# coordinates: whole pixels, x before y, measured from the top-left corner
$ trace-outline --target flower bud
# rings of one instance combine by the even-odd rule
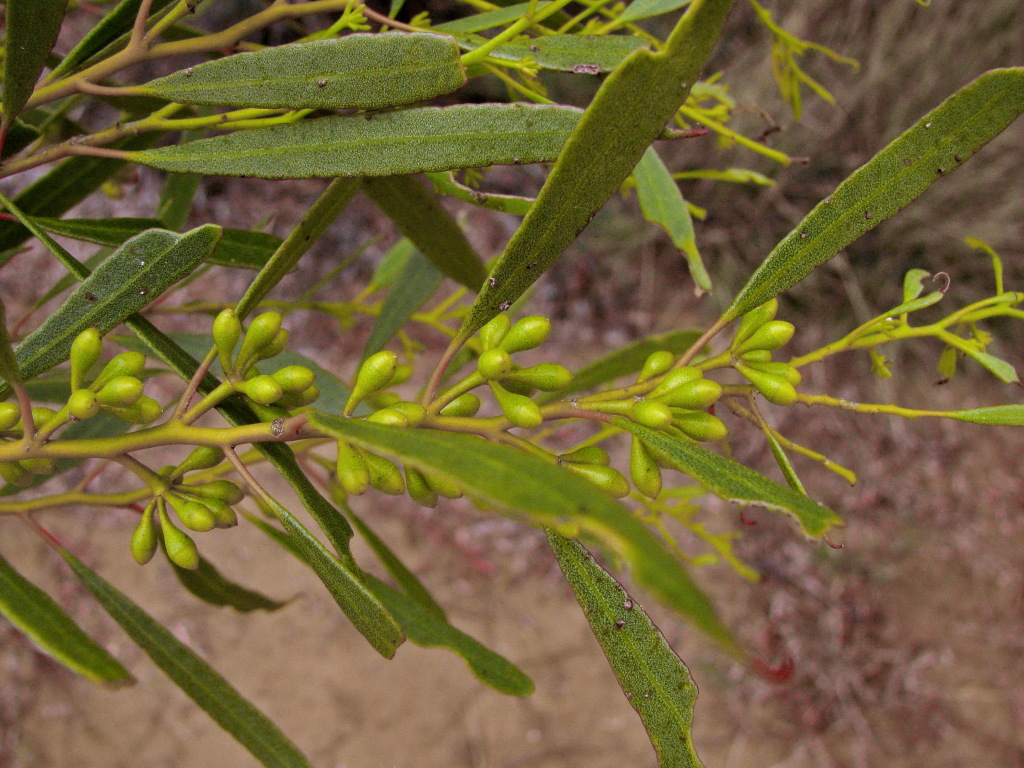
[[[272,358],[283,352],[287,345],[289,337],[289,332],[282,328],[277,331],[271,342],[256,352],[255,359],[258,361]]]
[[[202,501],[214,517],[216,528],[225,529],[237,526],[238,520],[237,515],[231,506],[226,502],[216,498],[207,498]]]
[[[531,397],[536,393],[536,389],[534,387],[522,382],[506,377],[502,379],[502,384],[508,391],[527,397]]]
[[[755,332],[765,324],[773,320],[778,309],[778,302],[775,298],[755,308],[744,315],[739,324],[731,346],[735,350]]]
[[[142,515],[138,524],[131,537],[130,548],[133,559],[140,565],[145,565],[152,559],[158,547],[158,538],[152,515],[152,508],[148,505]]]
[[[480,398],[476,395],[472,393],[464,393],[453,400],[440,410],[440,414],[444,416],[459,417],[472,417],[478,412],[482,404]]]
[[[411,379],[414,370],[411,364],[401,364],[396,367],[394,376],[388,386],[397,386]]]
[[[462,498],[463,494],[461,487],[457,483],[452,481],[445,476],[429,472],[421,472],[428,486],[441,497],[452,499]]]
[[[629,494],[629,485],[624,476],[614,468],[607,466],[584,464],[567,463],[563,466],[588,480],[615,498],[623,498]]]
[[[794,385],[782,377],[760,371],[749,366],[738,364],[737,369],[769,402],[785,406],[794,404],[798,398]]]
[[[78,389],[72,393],[67,403],[68,412],[74,417],[81,420],[85,420],[91,418],[99,413],[100,409],[96,394],[92,390],[84,389]]]
[[[70,375],[72,391],[80,390],[84,385],[85,378],[89,371],[98,361],[102,351],[102,338],[99,330],[95,328],[87,328],[78,334],[72,343],[70,351]]]
[[[139,377],[143,373],[145,366],[145,357],[140,353],[131,351],[116,355],[108,362],[99,375],[89,387],[94,391],[99,391],[110,381],[119,376]]]
[[[362,451],[362,455],[369,470],[371,486],[385,494],[392,495],[403,495],[406,490],[406,484],[401,472],[395,464],[384,458],[368,452]]]
[[[0,465],[0,478],[14,486],[21,487],[26,487],[32,483],[31,473],[23,466],[18,462],[2,462]]]
[[[271,375],[258,375],[253,378],[243,382],[236,383],[235,387],[253,401],[261,405],[271,405],[279,400],[284,393],[282,387]]]
[[[746,367],[754,369],[767,374],[783,378],[795,387],[799,385],[802,381],[802,374],[794,367],[788,363],[780,362],[768,362],[766,363],[749,363]]]
[[[196,448],[178,465],[174,473],[174,477],[179,477],[190,471],[199,471],[211,468],[221,463],[224,459],[224,452],[220,447],[203,445]]]
[[[262,313],[253,319],[245,333],[242,344],[236,359],[239,368],[245,369],[256,360],[260,352],[273,343],[281,327],[282,317],[280,313],[275,311]]]
[[[642,425],[656,430],[663,430],[672,424],[673,416],[669,406],[663,402],[647,400],[642,400],[634,403],[632,407],[632,414],[633,420]]]
[[[219,312],[212,325],[212,334],[224,372],[230,374],[233,369],[232,363],[234,350],[242,334],[242,326],[233,309],[227,308]]]
[[[763,363],[770,362],[772,358],[772,350],[752,350],[740,356],[743,361],[753,363]]]
[[[486,324],[481,329],[479,333],[481,344],[484,351],[498,347],[507,334],[511,327],[511,320],[507,314],[501,313],[494,317]]]
[[[637,383],[643,382],[660,375],[670,370],[675,361],[675,356],[671,353],[665,350],[660,350],[649,355],[637,379]]]
[[[300,393],[296,394],[291,394],[285,393],[278,402],[278,405],[288,410],[307,406],[315,402],[320,397],[320,389],[315,385],[313,385]]]
[[[718,418],[704,411],[694,411],[679,409],[675,409],[673,425],[679,429],[687,436],[699,442],[711,442],[724,439],[728,434],[728,430],[725,424]]]
[[[544,363],[512,371],[506,378],[509,381],[521,382],[540,390],[549,392],[561,390],[570,386],[572,382],[572,374],[568,369],[561,365],[553,363]]]
[[[163,410],[159,403],[147,396],[143,396],[137,402],[130,406],[121,408],[117,407],[106,407],[102,409],[133,425],[144,425],[155,421],[161,414]]]
[[[409,427],[408,419],[404,414],[399,411],[389,407],[379,410],[367,418],[367,421],[391,426],[402,427]]]
[[[21,411],[17,404],[6,402],[0,402],[0,431],[5,431],[10,429],[17,425],[21,417]]]
[[[390,409],[397,411],[405,416],[410,427],[417,427],[423,421],[426,416],[426,409],[418,403],[407,401],[401,401],[390,406]]]
[[[56,416],[57,412],[53,409],[45,406],[36,406],[31,408],[33,422],[38,430],[43,427]]]
[[[438,493],[431,488],[422,473],[413,467],[405,466],[405,478],[408,491],[410,496],[418,503],[423,506],[430,508],[436,507],[439,499]]]
[[[232,505],[241,501],[245,497],[242,489],[235,483],[229,480],[221,479],[197,485],[190,485],[182,486],[182,489],[194,495],[202,497],[204,501],[212,499]]]
[[[630,474],[634,485],[639,492],[652,499],[657,498],[662,488],[662,475],[659,467],[648,449],[638,438],[634,436],[631,443],[630,468]]]
[[[780,348],[790,341],[795,331],[795,327],[790,322],[774,320],[765,324],[758,329],[734,350],[740,354],[755,350],[774,350]]]
[[[508,352],[501,348],[494,348],[484,352],[479,356],[477,367],[480,374],[486,379],[490,381],[494,381],[499,380],[508,374],[512,368],[512,363],[511,358]]]
[[[164,509],[161,505],[158,509],[162,535],[167,555],[171,562],[179,567],[194,570],[199,566],[199,553],[192,539],[173,525]]]
[[[139,401],[143,394],[143,382],[134,376],[121,375],[113,378],[102,387],[95,395],[96,402],[102,406],[110,406],[120,408],[124,408],[132,405]]]
[[[704,410],[714,403],[720,398],[722,391],[721,385],[711,379],[701,378],[685,382],[674,389],[660,396],[656,400],[670,406],[695,410]]]
[[[535,315],[522,318],[516,322],[502,340],[500,344],[501,348],[510,354],[535,348],[544,343],[551,331],[551,324],[549,318],[539,315]]]
[[[593,444],[592,446],[585,446],[559,456],[559,460],[563,462],[598,465],[606,466],[610,464],[610,458],[607,452],[602,448]]]
[[[20,465],[34,475],[52,475],[56,470],[56,463],[54,459],[50,458],[37,458],[33,459],[28,459],[20,461]]]
[[[307,367],[299,365],[290,365],[276,371],[271,375],[280,385],[285,394],[297,394],[304,391],[314,384],[316,374]]]
[[[362,495],[370,488],[370,472],[366,461],[361,454],[354,449],[349,443],[338,441],[337,446],[338,453],[337,457],[336,470],[337,477],[340,484],[349,495]]]
[[[349,399],[343,413],[349,416],[355,408],[367,395],[378,391],[386,387],[393,380],[397,366],[397,355],[390,351],[381,351],[372,355],[364,361],[359,370]]]
[[[543,424],[543,417],[537,404],[529,398],[508,391],[496,382],[490,382],[490,386],[499,406],[504,414],[514,426],[525,429],[533,429]]]
[[[703,378],[703,372],[698,368],[691,366],[685,366],[670,371],[655,388],[648,394],[648,398],[657,398],[686,382],[697,379]]]
[[[189,529],[199,532],[206,532],[216,527],[216,520],[212,512],[206,505],[199,501],[185,497],[175,493],[168,493],[163,496],[175,511],[180,521]]]

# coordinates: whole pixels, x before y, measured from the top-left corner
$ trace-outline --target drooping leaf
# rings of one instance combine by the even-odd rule
[[[203,63],[152,81],[134,90],[179,103],[237,107],[304,109],[332,109],[349,108],[376,109],[419,102],[457,90],[466,82],[458,47],[452,38],[430,33],[385,32],[369,34],[363,33],[267,48],[258,51],[242,53]]]
[[[963,353],[977,362],[1004,383],[1015,383],[1019,381],[1019,376],[1014,366],[1002,359],[979,349],[973,344],[967,342],[956,345]]]
[[[95,327],[105,333],[151,302],[172,284],[188,274],[212,251],[220,237],[221,229],[213,225],[205,225],[183,235],[161,230],[151,230],[129,240],[71,293],[62,305],[53,313],[17,347],[16,354],[24,377],[32,377],[68,359],[71,345],[78,333],[89,327]]]
[[[505,43],[490,51],[489,56],[493,58],[514,61],[529,59],[540,69],[588,74],[596,74],[613,70],[631,53],[647,46],[647,41],[640,37],[612,35],[555,34]],[[473,34],[452,32],[462,50],[471,51],[489,42],[487,38]]]
[[[485,104],[417,108],[355,116],[334,116],[259,129],[243,131],[181,145],[128,153],[128,160],[169,171],[269,178],[384,176],[498,164],[543,162],[555,159],[581,114],[573,107],[514,104]]]
[[[794,284],[880,222],[892,216],[919,196],[935,181],[958,167],[1017,118],[1024,109],[1024,68],[991,70],[956,93],[920,120],[842,183],[829,198],[817,205],[792,232],[781,241],[755,272],[724,314],[721,322],[727,322],[762,304]]]
[[[381,350],[407,321],[433,294],[441,283],[442,273],[418,250],[413,252],[384,302],[371,330],[362,354],[362,360]]]
[[[671,12],[689,4],[693,0],[634,0],[619,17],[619,23],[632,23],[644,19]]]
[[[782,473],[789,487],[800,494],[807,495],[804,486],[783,447],[780,443],[771,429],[766,427],[763,432],[768,443],[772,454]]]
[[[694,750],[691,733],[694,706],[698,692],[687,668],[641,607],[611,575],[607,573],[579,543],[548,530],[548,541],[625,695],[641,719],[657,754],[659,768],[698,768],[703,765]]]
[[[399,229],[441,272],[474,291],[478,290],[486,277],[486,271],[480,258],[473,249],[462,230],[433,194],[414,178],[405,175],[366,179],[362,185],[369,197]]]
[[[6,0],[6,44],[2,99],[4,126],[10,124],[27,102],[45,65],[58,35],[67,5],[67,0]]]
[[[963,421],[992,426],[1024,426],[1024,404],[1011,404],[1010,405],[994,406],[965,410],[944,412],[942,415]]]
[[[0,613],[23,632],[40,648],[68,668],[91,679],[101,682],[123,684],[133,682],[132,677],[124,667],[79,627],[64,610],[43,591],[24,577],[0,554]]]
[[[466,339],[506,307],[514,303],[576,238],[604,203],[615,193],[682,103],[710,55],[733,0],[696,0],[670,36],[664,51],[656,53],[641,49],[631,54],[604,82],[568,141],[538,197],[491,272],[490,283],[483,288],[459,332],[458,339]]]
[[[693,442],[650,429],[620,417],[613,417],[613,424],[637,436],[643,443],[671,466],[696,480],[717,496],[738,504],[763,506],[790,515],[808,537],[819,538],[833,526],[842,524],[842,520],[832,511],[810,498],[779,484],[743,465],[715,453]]]
[[[228,607],[240,612],[249,612],[257,610],[274,611],[286,605],[286,601],[273,600],[257,592],[248,589],[226,578],[206,558],[200,557],[197,569],[186,569],[170,564],[180,583],[197,598],[212,605]]]
[[[530,3],[519,3],[503,7],[435,25],[434,30],[447,33],[476,33],[518,21],[529,8]],[[539,0],[534,7],[538,12],[550,4],[550,0]]]
[[[676,182],[653,147],[648,147],[634,171],[636,182],[638,199],[644,218],[662,228],[670,237],[674,245],[685,254],[690,273],[700,292],[711,290],[711,281],[701,259],[689,210]]]
[[[620,504],[590,482],[565,469],[509,447],[487,442],[473,436],[419,429],[395,428],[317,412],[309,413],[310,425],[333,438],[343,439],[375,453],[391,457],[417,469],[439,475],[460,486],[480,507],[505,513],[535,525],[563,530],[583,531],[598,538],[628,561],[635,579],[728,648],[735,648],[734,641],[716,616],[713,606],[693,583],[683,566],[668,553],[650,531]]]
[[[66,550],[59,551],[82,584],[131,638],[171,679],[176,685],[265,766],[276,768],[309,768],[309,763],[301,753],[270,720],[245,699],[216,671],[133,602]]]

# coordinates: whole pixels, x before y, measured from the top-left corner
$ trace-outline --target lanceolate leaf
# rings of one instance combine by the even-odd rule
[[[580,544],[549,531],[548,541],[625,695],[640,717],[656,751],[660,768],[697,768],[703,765],[694,751],[691,734],[694,706],[698,692],[687,668],[640,606],[611,575],[601,568]]]
[[[61,554],[77,577],[107,612],[171,679],[176,685],[203,709],[226,731],[248,750],[265,766],[277,768],[309,768],[309,763],[299,751],[270,720],[245,699],[217,672],[138,606],[66,550],[61,550]]]
[[[312,411],[309,424],[332,437],[347,440],[374,453],[386,455],[423,471],[434,473],[456,483],[481,507],[505,513],[539,526],[585,532],[600,539],[629,563],[635,579],[730,649],[735,649],[734,641],[718,619],[710,602],[696,587],[680,563],[670,556],[649,530],[624,507],[595,486],[571,472],[528,454],[467,435],[418,429],[394,428]]]
[[[551,161],[557,156],[581,114],[573,107],[513,104],[486,104],[419,108],[354,116],[335,116],[260,129],[255,129],[178,145],[126,154],[131,161],[170,171],[271,178],[383,176],[489,165]]]
[[[462,230],[433,194],[414,178],[405,175],[365,180],[364,185],[365,192],[374,202],[440,271],[474,291],[479,289],[486,277],[486,271],[480,258],[473,249]]]
[[[5,55],[2,102],[3,110],[3,126],[8,125],[21,110],[30,97],[58,35],[68,0],[6,0],[6,51]]]
[[[650,429],[620,417],[615,417],[611,420],[615,425],[639,437],[644,444],[675,469],[692,477],[717,496],[742,505],[764,506],[790,515],[808,537],[819,538],[833,526],[842,524],[842,520],[832,511],[810,498],[779,484],[743,465],[715,453],[693,442]]]
[[[475,33],[518,21],[530,7],[530,3],[520,3],[492,10],[447,22],[434,26],[433,30],[449,33]],[[535,10],[539,11],[550,4],[550,0],[539,0],[535,5]]]
[[[186,589],[198,598],[212,605],[229,607],[240,612],[249,612],[257,610],[274,611],[286,605],[286,601],[277,601],[241,586],[227,579],[205,558],[200,557],[198,568],[194,570],[182,568],[172,564],[173,569],[178,579]]]
[[[1017,118],[1024,109],[1024,67],[989,71],[949,98],[894,141],[842,183],[829,198],[817,205],[792,232],[783,239],[755,272],[724,314],[721,322],[729,322],[788,288],[870,229],[896,213],[920,195],[935,181],[958,167]]]
[[[422,101],[457,90],[466,82],[465,74],[461,65],[459,48],[452,38],[430,33],[390,32],[347,36],[268,48],[258,51],[238,54],[188,68],[150,82],[135,90],[179,103],[238,107],[338,109],[343,108],[377,109]]]
[[[411,642],[424,647],[440,646],[449,648],[463,657],[473,672],[480,680],[501,692],[519,696],[526,696],[533,692],[534,686],[529,677],[507,660],[429,611],[425,606],[368,574],[367,585],[395,617]]]
[[[126,669],[103,648],[82,631],[74,621],[44,592],[21,575],[7,560],[0,556],[0,613],[29,637],[42,649],[70,669],[96,681],[112,683],[130,683],[133,679]]]
[[[206,225],[183,235],[161,230],[150,230],[128,241],[101,265],[70,294],[63,304],[17,347],[16,353],[23,375],[28,379],[67,360],[73,339],[85,328],[94,327],[105,333],[158,297],[165,289],[191,272],[212,251],[220,237],[221,229],[213,225]]]
[[[700,292],[711,290],[711,282],[698,251],[691,217],[686,203],[675,181],[653,147],[648,148],[634,170],[640,207],[645,219],[656,224],[668,233],[676,247],[683,251],[686,257],[690,273]]]
[[[399,276],[388,296],[385,300],[375,321],[362,354],[363,360],[382,349],[406,322],[433,294],[441,283],[442,275],[432,263],[419,251],[414,251]]]
[[[996,406],[965,410],[945,412],[942,415],[963,421],[992,426],[1024,426],[1024,405],[1020,404]]]
[[[646,41],[640,37],[627,36],[556,34],[506,43],[492,50],[489,55],[493,58],[516,61],[530,59],[538,68],[582,74],[596,74],[610,71],[620,64],[627,56],[638,49],[647,47]],[[474,50],[489,41],[480,35],[453,33],[461,48],[468,51]]]
[[[463,340],[517,300],[556,259],[568,247],[630,173],[682,103],[710,55],[733,0],[696,0],[672,33],[662,53],[639,50],[630,55],[604,82],[566,145],[536,201],[507,246],[458,334]]]
[[[629,23],[671,12],[689,4],[693,0],[633,0],[619,18],[619,23]]]

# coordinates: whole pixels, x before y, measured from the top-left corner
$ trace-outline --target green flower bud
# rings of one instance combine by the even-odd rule
[[[180,521],[191,530],[199,532],[207,532],[216,527],[216,519],[210,509],[202,502],[174,493],[168,493],[163,496],[175,511]]]
[[[939,374],[945,379],[951,379],[956,375],[958,360],[960,353],[956,348],[947,346],[940,355],[937,366]]]
[[[320,397],[320,389],[315,385],[313,385],[300,393],[296,394],[284,394],[277,404],[288,410],[307,406],[315,402]]]
[[[592,446],[585,446],[559,456],[559,461],[574,463],[599,465],[606,466],[610,464],[610,458],[608,453],[602,448],[593,444]]]
[[[143,382],[133,376],[122,375],[112,379],[103,386],[96,394],[95,398],[97,403],[102,406],[109,406],[121,408],[130,406],[139,401],[143,394]]]
[[[23,466],[18,462],[4,462],[0,464],[0,478],[14,486],[21,487],[26,487],[32,483],[31,473]]]
[[[212,334],[224,372],[230,374],[233,369],[232,363],[234,350],[242,334],[242,326],[233,309],[228,308],[219,312],[212,325]]]
[[[67,403],[68,412],[74,417],[81,420],[85,420],[91,418],[99,413],[100,409],[96,394],[92,390],[84,389],[78,389],[72,393]]]
[[[158,505],[159,518],[165,550],[170,561],[179,567],[194,570],[199,567],[199,553],[192,539],[173,525],[163,507]]]
[[[366,461],[363,456],[348,443],[338,440],[337,447],[338,451],[336,467],[336,473],[339,483],[346,492],[352,495],[362,495],[370,488],[370,472]]]
[[[738,325],[731,347],[735,350],[755,332],[765,324],[773,320],[778,309],[778,302],[776,298],[771,300],[745,314]]]
[[[551,327],[550,319],[543,316],[535,315],[522,318],[516,322],[501,341],[501,348],[510,354],[535,348],[544,343],[550,333]]]
[[[514,426],[525,429],[533,429],[543,424],[543,417],[537,404],[529,398],[510,392],[495,382],[488,382],[503,413]]]
[[[426,416],[426,409],[418,403],[407,401],[401,401],[390,406],[390,409],[397,411],[405,416],[410,427],[417,427],[423,421]]]
[[[501,313],[494,317],[486,324],[481,329],[479,333],[481,344],[484,351],[498,347],[509,331],[511,327],[511,320],[507,314]]]
[[[6,402],[0,402],[0,431],[5,431],[11,429],[17,425],[21,418],[21,411],[17,404]]]
[[[675,356],[671,353],[665,350],[660,350],[649,355],[637,379],[637,383],[643,382],[660,375],[670,370],[675,361]]]
[[[71,346],[70,353],[70,375],[72,392],[83,388],[85,379],[89,371],[98,361],[102,351],[102,337],[99,330],[95,328],[87,328],[76,337]]]
[[[99,391],[110,381],[119,376],[140,377],[145,367],[145,357],[140,353],[131,351],[116,355],[108,362],[99,375],[89,387],[94,391]]]
[[[512,363],[511,358],[508,352],[501,348],[494,348],[484,352],[479,356],[477,367],[480,374],[486,379],[490,381],[494,381],[499,380],[508,374],[512,368]]]
[[[312,370],[304,366],[296,365],[290,365],[276,371],[271,375],[280,385],[283,391],[288,394],[297,394],[304,391],[314,384],[316,374]]]
[[[362,451],[363,457],[369,470],[370,478],[370,484],[377,490],[389,495],[403,495],[406,490],[405,480],[401,472],[395,464],[384,458],[368,452]]]
[[[137,402],[130,406],[121,408],[104,406],[101,410],[108,412],[131,424],[138,425],[148,424],[158,419],[163,410],[159,403],[147,396],[143,396]]]
[[[224,451],[218,446],[199,446],[192,451],[177,467],[174,473],[174,477],[179,477],[190,471],[199,471],[215,467],[224,460]]]
[[[632,407],[632,414],[633,420],[642,425],[656,430],[663,430],[672,424],[673,416],[669,406],[663,402],[647,400],[642,400],[634,403]]]
[[[439,499],[439,494],[430,487],[422,473],[412,467],[405,466],[405,478],[408,491],[410,496],[418,503],[423,506],[430,508],[436,507]]]
[[[652,499],[658,498],[662,487],[662,477],[660,468],[648,449],[639,439],[634,436],[631,443],[630,468],[630,474],[634,485],[639,492]]]
[[[756,389],[771,403],[786,406],[794,404],[798,398],[794,385],[784,377],[761,371],[746,365],[737,364],[736,369],[753,384]]]
[[[685,366],[673,370],[666,374],[660,383],[648,394],[648,398],[657,398],[666,393],[671,391],[686,382],[703,378],[703,372],[698,368],[691,366]]]
[[[343,412],[346,415],[350,415],[357,405],[368,395],[384,388],[393,380],[397,366],[397,355],[390,351],[381,351],[372,355],[364,361],[358,373],[349,399]]]
[[[783,378],[795,387],[799,385],[802,381],[802,374],[794,367],[788,363],[780,362],[769,362],[765,363],[750,363],[745,367],[754,369],[767,374],[777,376]]]
[[[606,466],[586,464],[565,463],[563,466],[588,480],[615,498],[623,498],[629,494],[629,485],[624,476],[614,468]]]
[[[679,429],[687,436],[699,442],[710,442],[724,439],[729,434],[726,426],[720,419],[704,411],[694,411],[679,409],[673,409],[674,417],[673,425]]]
[[[411,378],[414,371],[413,367],[408,364],[401,364],[396,367],[394,376],[388,386],[397,386],[407,381]]]
[[[384,408],[388,408],[401,401],[400,396],[394,392],[390,391],[371,393],[365,400],[366,404],[375,410],[379,410]]]
[[[256,352],[255,359],[258,361],[272,358],[283,352],[287,345],[289,337],[289,332],[282,328],[277,331],[271,342]]]
[[[54,459],[48,458],[38,458],[34,459],[28,459],[20,461],[20,465],[34,475],[52,475],[56,470],[56,463]]]
[[[253,319],[245,333],[242,344],[236,359],[239,368],[245,369],[256,360],[260,352],[273,343],[281,327],[282,317],[280,313],[275,311],[262,313]],[[237,373],[243,373],[240,369]]]
[[[204,501],[213,500],[221,501],[230,505],[236,504],[244,498],[244,493],[238,485],[230,480],[220,479],[197,485],[190,485],[182,486],[182,490],[186,491],[194,495],[202,497]]]
[[[770,362],[772,358],[772,350],[752,350],[740,356],[743,361],[754,363],[763,363]]]
[[[508,391],[527,397],[532,397],[536,392],[535,388],[525,383],[515,380],[511,380],[507,378],[502,379],[502,384]]]
[[[440,414],[444,416],[459,417],[472,417],[478,412],[482,404],[480,398],[476,395],[472,393],[464,393],[453,400],[440,410]]]
[[[284,393],[282,387],[271,375],[259,375],[247,381],[236,383],[235,387],[253,401],[261,405],[271,405],[278,401]]]
[[[463,493],[461,488],[458,484],[443,476],[434,473],[426,472],[420,472],[424,477],[429,488],[442,497],[450,499],[457,499],[462,497]]]
[[[152,559],[158,547],[158,538],[152,515],[152,508],[148,505],[131,537],[130,548],[133,559],[140,565],[145,565]]]
[[[685,408],[693,410],[704,410],[714,403],[720,398],[722,391],[721,385],[714,381],[705,378],[701,378],[686,382],[657,398],[658,401],[673,407]]]
[[[384,408],[376,412],[368,417],[366,421],[387,425],[399,427],[408,427],[409,423],[407,417],[399,411],[392,408]]]
[[[216,528],[225,529],[237,526],[238,520],[237,515],[230,505],[224,501],[214,498],[209,498],[202,501],[213,515]]]
[[[774,320],[765,324],[758,329],[748,338],[734,350],[740,354],[755,350],[775,350],[787,344],[794,334],[795,328],[792,323]]]
[[[568,369],[561,365],[553,363],[543,363],[531,367],[514,370],[504,378],[508,381],[520,382],[543,391],[556,391],[564,389],[570,386],[572,382],[572,374]]]

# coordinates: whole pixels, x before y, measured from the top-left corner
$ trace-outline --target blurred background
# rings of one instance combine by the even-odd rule
[[[760,510],[748,515],[757,525],[742,526],[735,508],[709,501],[701,518],[716,530],[737,532],[736,553],[761,576],[754,584],[723,564],[694,569],[732,628],[763,662],[758,671],[739,666],[656,605],[646,605],[698,681],[695,744],[708,768],[1024,766],[1024,516],[1021,509],[1024,442],[1018,430],[922,420],[908,423],[820,410],[772,409],[772,422],[787,436],[858,472],[855,487],[810,462],[796,465],[811,493],[846,519],[839,550],[804,541],[784,519]],[[373,495],[354,504],[434,591],[455,624],[520,665],[537,682],[536,694],[519,701],[482,687],[455,656],[406,646],[392,663],[376,657],[307,574],[247,526],[203,542],[204,551],[227,575],[291,603],[277,613],[237,616],[192,600],[158,563],[141,570],[127,557],[130,514],[45,515],[44,520],[87,561],[184,638],[283,728],[319,767],[516,768],[655,766],[652,750],[536,531],[455,503],[432,511]],[[682,193],[709,213],[696,232],[715,290],[698,298],[679,254],[660,230],[643,223],[634,198],[614,199],[538,287],[531,309],[560,319],[545,355],[573,367],[644,334],[709,323],[779,239],[851,172],[938,103],[990,67],[1024,65],[1024,2],[1004,0],[983,3],[805,0],[765,4],[783,28],[861,62],[859,72],[811,51],[800,63],[834,94],[835,106],[805,92],[803,117],[797,124],[771,78],[769,36],[746,3],[738,1],[712,69],[722,71],[736,105],[733,128],[803,160],[785,169],[741,147],[720,147],[712,137],[660,147],[672,171],[745,166],[773,178],[775,187],[685,181]],[[76,678],[40,654],[7,624],[0,623],[0,767],[53,768],[78,765],[242,768],[253,761],[183,696],[105,619],[39,543],[15,526],[4,526],[5,551],[123,659],[140,680],[135,689],[107,692]],[[1024,290],[1024,124],[1020,119],[965,166],[784,295],[779,316],[797,324],[793,355],[814,349],[900,302],[903,273],[912,268],[948,272],[952,285],[940,308],[965,305],[993,292],[990,260],[964,244],[966,235],[984,239],[1003,256],[1007,288]],[[1021,391],[967,364],[950,382],[938,387],[938,345],[886,348],[895,377],[875,380],[866,355],[838,356],[809,371],[803,389],[866,402],[892,402],[937,410],[1021,401]],[[274,233],[284,234],[319,191],[320,183],[210,179],[203,185],[194,220],[253,227],[274,211]],[[332,289],[340,299],[356,294],[396,234],[368,203],[356,202],[279,292],[292,297],[368,241],[367,258],[341,275]],[[346,375],[369,327],[339,328],[294,326],[299,349]],[[160,175],[143,170],[126,182],[122,201],[91,201],[88,215],[147,215],[160,190]],[[454,205],[482,254],[500,253],[516,220]],[[733,421],[735,458],[778,477],[763,441]],[[40,264],[4,276],[4,294],[30,304],[40,290]],[[995,352],[1021,369],[1024,344],[1019,324],[993,326]],[[534,191],[543,180],[541,169],[522,168],[487,178]],[[240,296],[247,278],[224,272],[217,293]],[[200,329],[204,324],[169,314],[160,326]],[[454,8],[449,2],[422,5],[439,19]],[[249,6],[224,2],[217,7],[227,16]]]

